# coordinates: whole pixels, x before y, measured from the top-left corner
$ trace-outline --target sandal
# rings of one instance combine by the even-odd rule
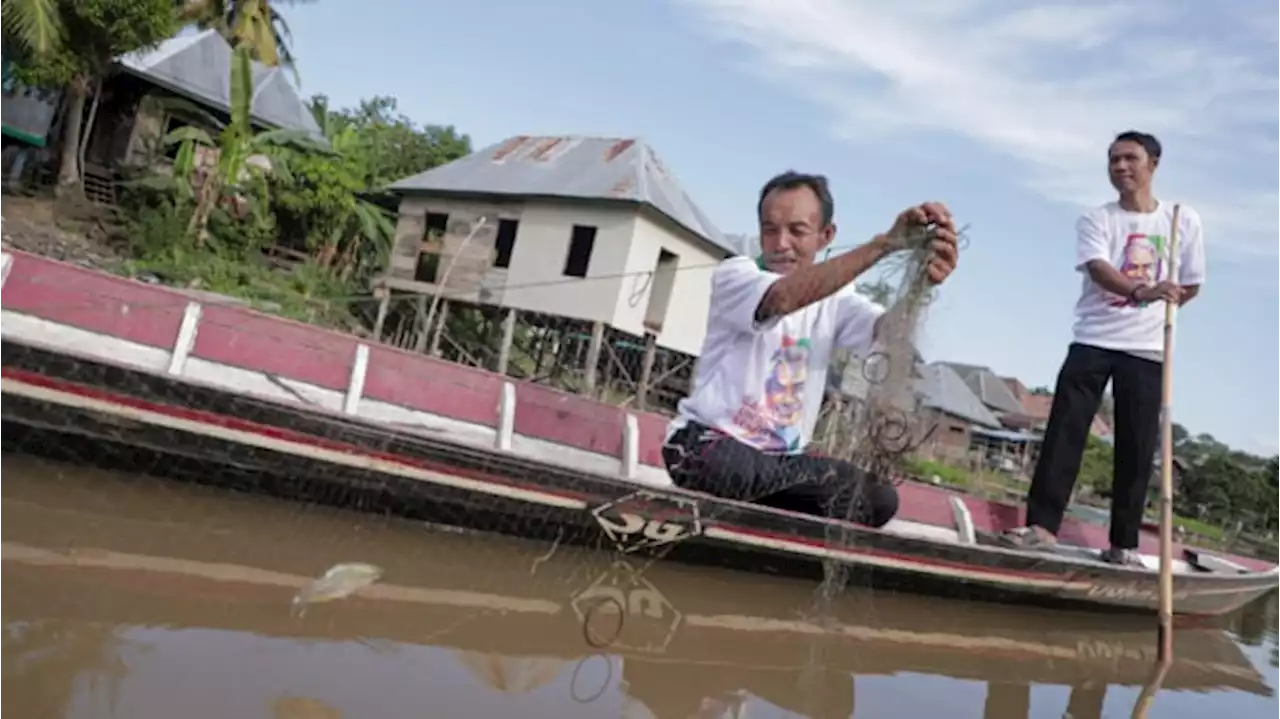
[[[1047,533],[1043,533],[1032,527],[1019,527],[1005,532],[999,535],[1000,542],[1008,547],[1017,549],[1028,550],[1052,551],[1056,546],[1056,538]]]

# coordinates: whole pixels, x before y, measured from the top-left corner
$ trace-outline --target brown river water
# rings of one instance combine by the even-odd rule
[[[817,584],[656,562],[648,566],[600,551],[462,534],[404,520],[299,504],[171,481],[109,473],[12,454],[3,455],[3,710],[23,719],[120,717],[130,719],[637,718],[925,717],[1000,719],[1130,717],[1150,676],[1155,647],[1154,619],[1067,613],[876,592],[852,586],[823,615],[813,613]],[[1231,619],[1178,630],[1175,661],[1150,707],[1149,717],[1273,717],[1277,711],[1276,597],[1272,595]],[[383,570],[377,581],[342,599],[293,607],[295,595],[329,568],[343,562],[365,562]]]

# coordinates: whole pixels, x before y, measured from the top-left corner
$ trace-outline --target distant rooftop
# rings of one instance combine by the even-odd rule
[[[1003,379],[998,377],[989,367],[959,363],[947,362],[946,364],[959,376],[970,389],[988,408],[1005,413],[1019,413],[1023,411],[1023,404]]]
[[[566,136],[538,137],[521,135],[510,138],[447,164],[395,182],[388,189],[399,192],[429,192],[504,195],[632,202],[650,206],[676,223],[731,255],[740,253],[695,204],[651,148],[641,139]]]
[[[208,31],[171,38],[152,51],[125,55],[118,60],[122,68],[170,91],[226,112],[230,109],[230,73],[232,50],[224,38],[215,31]],[[258,123],[274,128],[304,131],[316,137],[323,136],[308,107],[288,78],[286,70],[252,61],[253,87],[251,116]]]
[[[951,364],[938,362],[923,367],[923,380],[919,383],[924,406],[985,427],[1000,428],[1000,422],[968,386]]]

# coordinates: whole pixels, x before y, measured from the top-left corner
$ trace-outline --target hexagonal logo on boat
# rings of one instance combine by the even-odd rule
[[[571,607],[583,627],[584,637],[588,644],[598,649],[613,647],[651,653],[664,652],[682,623],[683,615],[670,601],[628,561],[616,561],[587,587],[572,597]]]
[[[701,534],[703,530],[697,500],[644,490],[640,490],[592,509],[591,513],[605,534],[620,552],[631,553],[642,550],[664,548]]]

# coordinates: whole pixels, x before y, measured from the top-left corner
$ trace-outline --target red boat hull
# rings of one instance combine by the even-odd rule
[[[238,453],[244,457],[231,465],[285,476],[304,463],[318,472],[338,467],[357,485],[414,479],[432,482],[458,506],[474,506],[479,496],[516,515],[533,505],[557,515],[548,527],[585,525],[595,533],[639,520],[654,541],[680,529],[678,521],[663,528],[660,514],[675,505],[711,508],[721,516],[693,543],[755,552],[811,562],[831,555],[896,574],[963,582],[1061,599],[1136,608],[1149,608],[1155,597],[1145,575],[1129,576],[1095,563],[1076,565],[1017,553],[949,546],[859,529],[855,543],[832,547],[829,527],[819,521],[708,498],[668,499],[681,493],[635,491],[669,487],[659,456],[667,419],[654,414],[634,413],[569,394],[363,341],[357,338],[232,307],[203,304],[173,290],[134,282],[15,252],[7,256],[3,290],[5,420],[42,431],[71,431],[102,443],[124,443],[209,462]],[[1207,579],[1183,577],[1187,613],[1221,613],[1275,584],[1271,566],[1255,559],[1231,558],[1256,574],[1213,579],[1227,583],[1200,596]],[[909,482],[902,486],[901,518],[943,527],[954,524],[951,491]],[[1017,507],[963,496],[978,531],[995,533],[1020,523]],[[1064,526],[1062,538],[1083,546],[1105,546],[1105,528],[1071,519]],[[615,505],[644,494],[643,507]]]

